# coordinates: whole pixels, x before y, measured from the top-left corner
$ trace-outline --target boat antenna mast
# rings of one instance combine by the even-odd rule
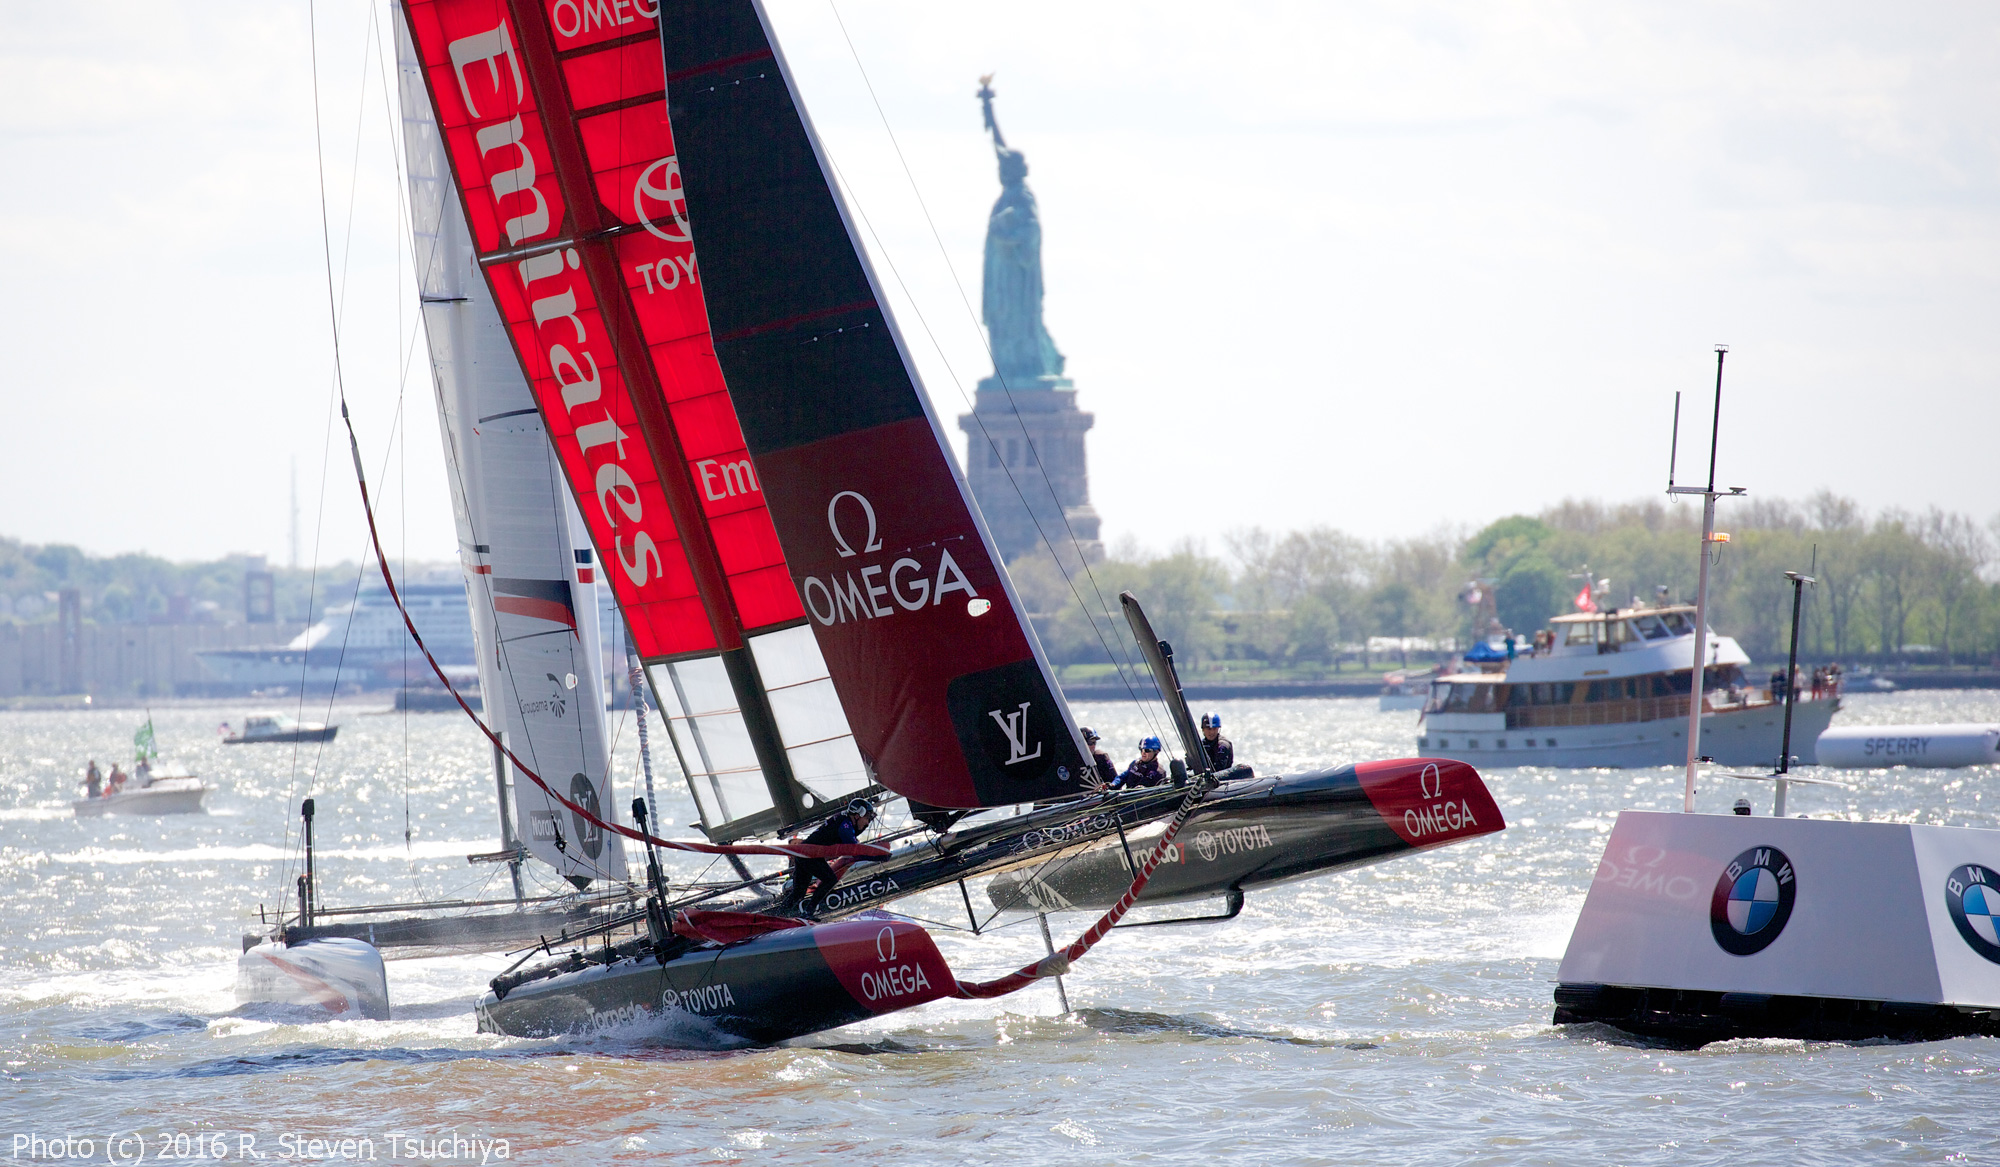
[[[1715,543],[1728,542],[1728,535],[1715,532],[1715,506],[1717,498],[1745,496],[1745,487],[1731,487],[1718,492],[1715,479],[1723,369],[1728,345],[1715,345],[1717,361],[1708,477],[1706,487],[1675,486],[1678,431],[1679,397],[1676,393],[1673,435],[1670,448],[1669,495],[1700,495],[1704,501],[1701,552],[1696,599],[1695,635],[1691,666],[1683,811],[1693,813],[1696,790],[1696,767],[1699,762],[1713,761],[1699,751],[1705,672],[1709,650],[1707,607],[1711,557]]]

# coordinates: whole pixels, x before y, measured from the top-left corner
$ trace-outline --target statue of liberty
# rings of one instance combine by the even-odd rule
[[[1007,145],[993,113],[991,74],[982,77],[979,92],[986,127],[992,134],[1003,191],[991,210],[985,245],[982,312],[988,332],[997,377],[1010,389],[1053,388],[1059,384],[1065,361],[1044,326],[1040,228],[1036,200],[1025,181],[1028,170],[1023,154]]]

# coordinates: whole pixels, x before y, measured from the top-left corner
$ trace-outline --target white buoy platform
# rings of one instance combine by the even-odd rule
[[[1950,768],[2000,763],[2000,724],[1841,726],[1826,729],[1817,740],[1817,765],[1841,768],[1877,768],[1895,766]]]
[[[1927,1037],[2000,1032],[2000,831],[1897,823],[1625,811],[1614,826],[1558,974],[1556,1022],[1603,1022],[1628,1031],[1690,1045],[1739,1035],[1810,1038]]]

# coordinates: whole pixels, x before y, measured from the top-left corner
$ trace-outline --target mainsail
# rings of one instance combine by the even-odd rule
[[[662,0],[661,42],[682,196],[695,238],[713,344],[797,589],[862,752],[880,783],[921,802],[950,807],[992,806],[1078,792],[1087,774],[1080,736],[951,452],[882,294],[759,4],[752,0]]]
[[[446,171],[444,151],[407,35],[399,35],[399,67],[416,273],[429,344],[447,470],[471,611],[486,718],[515,754],[572,799],[606,821],[617,821],[608,760],[593,558],[542,423],[489,291],[473,271],[472,248],[461,204]],[[535,784],[512,781],[512,817],[502,791],[502,828],[505,848],[520,846],[580,886],[594,879],[624,881],[627,871],[623,846],[600,826],[564,808]]]
[[[652,5],[487,0],[409,0],[404,9],[470,228],[472,253],[490,289],[543,422],[670,727],[676,750],[712,838],[733,838],[798,822],[872,784],[807,621],[712,346],[672,138],[664,113],[664,79]]]

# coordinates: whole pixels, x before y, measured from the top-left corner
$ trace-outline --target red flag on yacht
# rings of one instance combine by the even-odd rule
[[[1573,601],[1578,611],[1586,613],[1593,613],[1598,610],[1593,598],[1591,585],[1587,580]]]

